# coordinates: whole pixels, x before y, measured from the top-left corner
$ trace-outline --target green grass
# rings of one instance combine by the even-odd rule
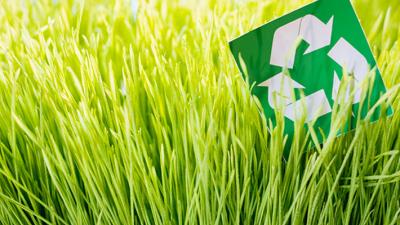
[[[400,4],[398,0],[353,0],[379,65],[385,82],[390,91],[387,98],[396,112],[391,118],[384,118],[373,125],[360,120],[354,133],[338,138],[333,135],[327,136],[325,145],[312,149],[304,147],[307,138],[314,135],[298,126],[288,162],[282,160],[284,136],[281,122],[275,127],[271,127],[261,113],[259,101],[249,93],[249,85],[242,79],[229,50],[228,41],[268,21],[309,2],[298,0],[235,0],[140,0],[137,20],[133,15],[129,1],[0,0],[0,224],[152,224],[156,225],[191,224],[368,224],[400,225],[400,113],[398,85],[400,81]],[[346,117],[340,109],[331,130],[340,130]]]

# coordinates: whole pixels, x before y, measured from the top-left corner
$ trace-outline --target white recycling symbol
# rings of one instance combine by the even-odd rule
[[[309,54],[320,49],[331,45],[331,40],[334,17],[332,17],[327,24],[324,23],[314,15],[309,14],[285,25],[277,29],[274,34],[273,42],[270,60],[270,64],[276,66],[289,69],[293,69],[295,60],[296,50],[296,45],[300,38],[310,45],[303,55]],[[271,107],[275,110],[280,104],[285,106],[284,116],[293,121],[300,119],[303,115],[297,111],[304,105],[307,109],[306,122],[308,123],[333,111],[332,110],[325,91],[322,89],[301,99],[296,101],[294,97],[290,96],[292,88],[299,89],[305,89],[305,87],[282,72],[275,75],[257,86],[268,87],[268,101]],[[356,83],[364,80],[369,72],[369,64],[365,57],[347,41],[341,37],[339,40],[329,52],[328,56],[339,65],[343,68],[346,68],[348,72],[354,74],[354,79]],[[340,84],[340,80],[335,70],[332,88],[332,99],[336,101]],[[360,103],[361,91],[359,88],[354,95],[353,104]],[[345,100],[347,103],[350,99],[350,91],[348,88]]]

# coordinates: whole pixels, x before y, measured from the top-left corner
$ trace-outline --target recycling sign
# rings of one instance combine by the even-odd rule
[[[230,42],[230,47],[238,66],[242,73],[247,72],[248,80],[255,85],[252,91],[259,99],[263,107],[266,117],[275,123],[275,111],[282,106],[285,119],[285,129],[290,141],[294,132],[294,122],[304,117],[306,123],[314,122],[315,130],[321,131],[318,135],[319,140],[330,131],[332,111],[335,101],[339,104],[351,104],[354,117],[361,111],[361,116],[365,116],[369,110],[368,105],[375,104],[386,90],[371,50],[360,23],[349,0],[319,0],[262,26]],[[338,93],[345,73],[350,74],[354,80],[354,92],[351,96],[349,89],[344,101],[339,102]],[[373,72],[373,84],[369,92],[368,104],[360,104],[362,91],[359,84],[371,76]],[[380,113],[378,108],[374,114],[372,120],[378,120]],[[356,119],[350,122],[349,129],[354,128]],[[301,113],[304,105],[306,109],[305,115]]]

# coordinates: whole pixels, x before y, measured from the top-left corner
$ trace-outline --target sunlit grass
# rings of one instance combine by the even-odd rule
[[[310,1],[197,0],[140,0],[136,17],[130,1],[100,1],[0,0],[0,224],[273,224],[375,224],[400,225],[400,117],[396,114],[372,125],[361,120],[352,134],[337,139],[334,131],[323,145],[308,150],[305,140],[314,136],[298,125],[288,161],[282,159],[284,140],[282,123],[272,128],[262,114],[258,100],[250,94],[249,88],[237,68],[228,46],[230,40]],[[399,110],[398,85],[400,78],[400,3],[396,0],[355,0],[354,4],[364,27],[389,91],[387,98],[395,112]],[[332,130],[340,130],[348,113],[344,109],[338,111]]]

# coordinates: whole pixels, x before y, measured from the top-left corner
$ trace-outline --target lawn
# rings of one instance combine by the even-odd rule
[[[0,224],[146,224],[151,225],[204,224],[331,224],[400,225],[400,113],[400,62],[400,4],[398,0],[352,0],[364,28],[388,90],[380,103],[383,108],[392,105],[394,114],[373,124],[360,119],[354,132],[337,138],[335,133],[346,125],[346,107],[337,110],[330,135],[326,136],[323,145],[307,145],[316,136],[313,129],[307,130],[298,123],[288,159],[283,158],[285,138],[282,119],[274,127],[263,114],[259,100],[250,93],[251,85],[246,83],[236,65],[229,48],[228,41],[311,1],[303,0],[139,0],[138,7],[128,0],[0,0]]]

